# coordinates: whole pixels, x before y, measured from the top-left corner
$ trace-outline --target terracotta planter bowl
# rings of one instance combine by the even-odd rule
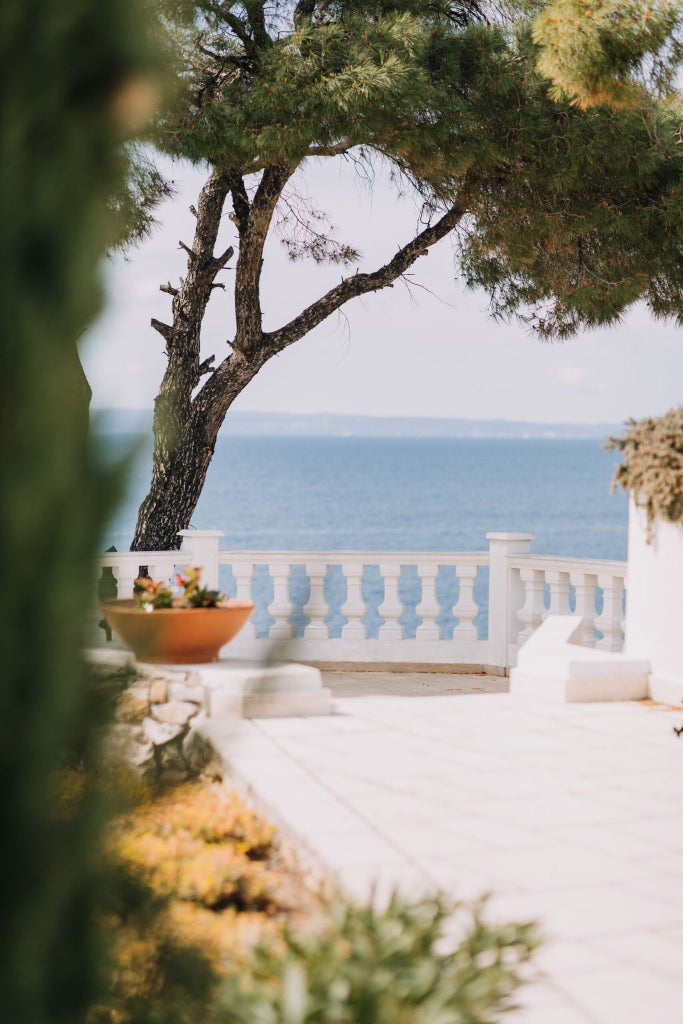
[[[120,639],[132,649],[137,659],[146,662],[179,664],[209,662],[216,660],[222,646],[232,639],[249,619],[255,607],[254,603],[229,599],[212,608],[181,608],[159,609],[149,613],[139,608],[134,600],[115,600],[102,603],[100,609]]]

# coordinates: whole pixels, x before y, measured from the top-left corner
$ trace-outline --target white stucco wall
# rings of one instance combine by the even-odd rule
[[[645,513],[631,500],[629,515],[628,564],[628,594],[626,628],[626,651],[630,656],[649,659],[652,669],[650,686],[652,698],[668,703],[683,704],[683,525],[657,521],[653,529],[652,541],[648,544]]]

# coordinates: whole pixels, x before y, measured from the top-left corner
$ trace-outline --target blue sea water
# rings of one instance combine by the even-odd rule
[[[616,456],[603,450],[599,441],[563,440],[221,437],[191,526],[220,529],[226,534],[221,546],[230,549],[436,551],[484,550],[488,531],[523,531],[535,534],[533,551],[546,554],[611,559],[626,558],[627,503],[624,493],[609,494]],[[126,500],[114,517],[106,534],[107,544],[126,551],[132,536],[137,508],[149,481],[150,455],[147,449],[135,463]],[[113,434],[104,440],[113,457],[129,448],[132,438]]]
[[[627,505],[625,494],[609,494],[616,457],[604,451],[599,441],[541,440],[221,437],[191,526],[225,531],[222,547],[231,550],[366,551],[457,551],[486,550],[488,531],[524,531],[535,535],[532,551],[544,554],[609,559],[626,558]],[[149,449],[143,449],[133,467],[127,499],[115,515],[106,534],[106,544],[127,551],[133,532],[137,508],[148,486],[151,461]],[[421,585],[414,565],[404,567],[399,590],[405,609],[402,620],[406,636],[414,636],[419,620],[414,609],[421,599]],[[451,636],[456,621],[451,610],[460,592],[454,568],[443,568],[437,581],[437,596],[443,608],[439,621],[443,637]],[[384,589],[377,565],[368,565],[363,578],[363,594],[369,608],[365,618],[369,637],[377,635]],[[346,585],[340,566],[332,565],[326,583],[331,636],[339,636],[345,620],[340,610],[346,598]],[[256,566],[252,590],[258,608],[254,618],[261,636],[267,634],[273,590],[267,566]],[[293,569],[290,585],[295,633],[301,635],[307,622],[303,609],[311,590],[303,565]],[[476,621],[481,638],[487,637],[488,569],[480,569],[473,594],[481,609]],[[114,434],[104,440],[108,456],[115,459],[131,448],[133,438]],[[228,567],[222,568],[221,587],[232,595],[236,584]]]

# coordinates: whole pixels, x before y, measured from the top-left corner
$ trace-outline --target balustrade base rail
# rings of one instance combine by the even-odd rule
[[[110,552],[100,558],[99,599],[132,596],[134,580],[143,567],[153,579],[172,578],[174,571],[187,563],[202,567],[206,584],[258,604],[254,617],[230,645],[230,655],[264,660],[285,659],[334,666],[421,666],[464,671],[504,671],[515,665],[518,650],[548,614],[575,614],[584,620],[583,643],[609,650],[622,649],[627,563],[539,556],[530,552],[531,534],[488,533],[489,550],[481,552],[321,552],[221,551],[219,531],[184,531],[180,552]]]

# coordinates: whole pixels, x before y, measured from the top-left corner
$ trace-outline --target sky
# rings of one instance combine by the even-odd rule
[[[244,411],[519,420],[560,423],[616,423],[633,416],[658,415],[681,402],[683,394],[683,330],[672,324],[653,321],[644,307],[636,307],[618,327],[586,333],[562,343],[541,342],[520,325],[496,323],[487,312],[487,295],[466,290],[457,276],[451,241],[443,240],[414,265],[410,290],[403,283],[347,304],[344,317],[333,317],[265,366],[232,407]],[[207,173],[187,164],[164,165],[179,190],[158,212],[159,225],[145,244],[107,263],[104,269],[107,297],[106,309],[85,340],[81,356],[92,387],[94,407],[151,408],[164,368],[163,340],[150,326],[150,317],[170,321],[170,297],[158,290],[162,282],[176,283],[186,264],[178,240],[191,244],[194,219],[190,211]],[[313,162],[293,180],[296,188],[329,216],[339,238],[361,251],[360,270],[374,270],[415,234],[418,212],[413,198],[401,197],[387,177],[380,174],[371,190],[343,160]],[[355,268],[320,267],[309,261],[291,263],[279,239],[272,238],[265,252],[262,305],[266,330],[277,328]],[[208,311],[202,339],[202,355],[222,358],[233,329],[229,291],[216,290]],[[226,214],[217,247],[219,252],[234,240],[235,229]],[[221,277],[227,283],[232,272],[229,268]]]

